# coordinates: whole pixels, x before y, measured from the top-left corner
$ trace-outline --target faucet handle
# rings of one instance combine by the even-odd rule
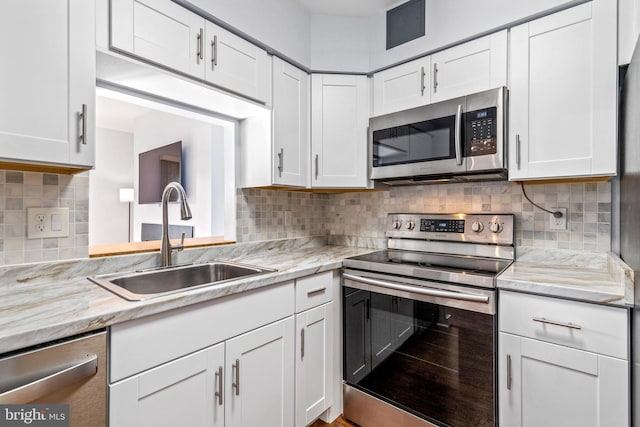
[[[185,233],[183,232],[181,235],[181,240],[179,244],[175,245],[171,245],[170,248],[173,252],[173,250],[178,251],[182,251],[184,248]]]

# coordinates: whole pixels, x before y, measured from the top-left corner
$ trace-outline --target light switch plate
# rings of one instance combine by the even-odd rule
[[[27,239],[48,238],[67,237],[69,234],[69,208],[27,208]]]

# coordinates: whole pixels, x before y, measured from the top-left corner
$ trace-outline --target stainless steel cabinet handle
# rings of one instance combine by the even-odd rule
[[[218,65],[218,60],[217,62],[218,56],[218,48],[217,35],[214,35],[214,37],[212,43],[212,69],[213,71],[214,67]]]
[[[305,359],[304,358],[304,352],[305,348],[304,339],[304,328],[302,328],[301,331],[301,360]]]
[[[511,390],[512,386],[512,362],[511,355],[507,355],[507,364],[506,368],[507,372],[506,384],[507,390]]]
[[[521,149],[520,135],[518,134],[517,133],[516,138],[515,155],[516,159],[516,163],[517,169],[520,169],[520,147]]]
[[[315,178],[317,181],[319,174],[319,156],[317,153],[315,156]]]
[[[462,140],[461,136],[462,118],[462,105],[458,105],[455,120],[455,145],[456,165],[462,165],[462,159],[461,146]]]
[[[87,145],[87,104],[82,104],[82,110],[80,114],[81,126],[81,133],[79,137],[80,140],[83,145]]]
[[[327,288],[325,287],[310,291],[307,292],[307,297],[312,297],[318,294],[320,294],[325,292]]]
[[[421,68],[421,94],[423,97],[425,90],[425,70],[423,65]]]
[[[232,383],[232,388],[235,388],[235,395],[239,397],[240,391],[240,383],[239,385],[240,377],[240,366],[239,359],[236,359],[236,360],[233,366],[235,374],[235,382]]]
[[[83,360],[52,374],[46,374],[42,377],[36,380],[0,394],[0,404],[21,404],[32,401],[49,394],[77,381],[95,375],[98,369],[98,357],[94,354]]]
[[[566,322],[568,323],[551,320],[545,318],[533,317],[532,320],[536,322],[541,322],[539,323],[547,324],[564,327],[571,329],[575,329],[579,330],[583,328],[579,325],[578,325],[568,322]]]
[[[417,294],[454,299],[475,302],[489,303],[489,297],[485,295],[470,294],[423,287],[412,286],[375,279],[362,277],[346,273],[344,273],[343,277],[354,281],[396,290],[410,292]]]
[[[278,169],[280,178],[281,176],[282,178],[283,168],[283,160],[284,152],[283,154],[284,148],[281,148],[280,152],[278,154],[279,162]]]
[[[437,81],[438,72],[437,63],[434,63],[433,72],[433,80],[434,78],[433,89],[434,93],[438,92],[437,91],[438,82]]]
[[[203,28],[200,28],[199,32],[197,36],[197,63],[199,64],[200,62],[203,58]]]
[[[218,405],[222,406],[223,404],[223,370],[222,366],[220,366],[215,374],[216,379],[218,384],[217,390],[214,395],[218,398]]]

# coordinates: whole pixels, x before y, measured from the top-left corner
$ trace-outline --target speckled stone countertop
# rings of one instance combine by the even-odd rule
[[[138,302],[126,301],[88,280],[88,276],[145,269],[159,265],[158,253],[11,266],[0,267],[0,354],[65,337],[102,328],[117,323],[281,282],[324,271],[340,268],[344,258],[369,252],[374,249],[326,245],[326,238],[319,237],[243,243],[219,247],[185,250],[174,255],[174,264],[227,260],[277,269],[277,272],[233,281],[227,284],[190,290],[180,293]]]
[[[634,289],[634,272],[616,255],[608,253],[590,253],[567,250],[547,249],[520,247],[517,251],[515,262],[497,278],[498,289],[510,290],[618,306],[633,305]]]

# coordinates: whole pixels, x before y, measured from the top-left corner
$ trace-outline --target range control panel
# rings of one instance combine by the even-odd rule
[[[397,213],[388,215],[386,236],[392,238],[418,239],[452,241],[476,243],[489,243],[513,245],[514,239],[514,214],[415,214]]]

